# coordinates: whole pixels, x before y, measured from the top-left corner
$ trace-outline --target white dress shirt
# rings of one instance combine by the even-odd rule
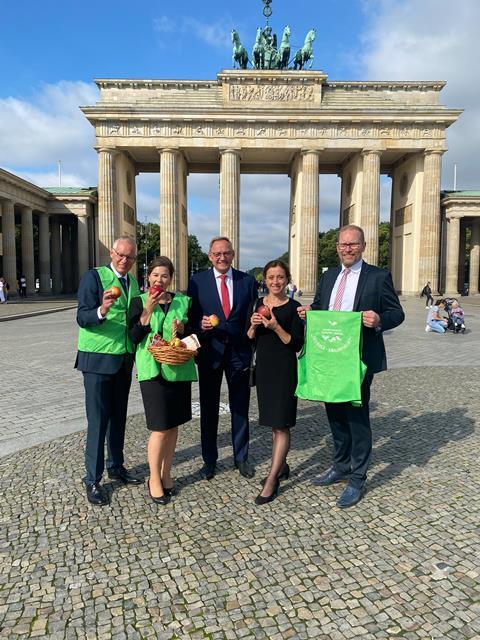
[[[356,292],[360,274],[363,263],[363,259],[361,259],[350,267],[350,272],[347,276],[345,290],[343,296],[340,311],[353,311]],[[331,293],[329,304],[329,310],[333,310],[334,303],[339,284],[346,267],[342,264],[342,269],[338,275]]]
[[[230,305],[231,310],[233,306],[233,275],[232,268],[230,268],[225,275],[227,276],[225,280],[227,287],[229,295]],[[222,299],[221,288],[222,280],[220,277],[222,274],[213,267],[214,277],[215,275],[215,280],[220,301],[222,303]]]

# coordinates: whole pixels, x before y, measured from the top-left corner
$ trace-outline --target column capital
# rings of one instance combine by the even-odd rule
[[[228,154],[231,154],[237,156],[241,159],[241,149],[239,148],[234,148],[228,147],[230,148],[219,148],[219,154],[220,156]]]
[[[316,148],[302,148],[300,151],[300,155],[305,156],[303,155],[314,154],[320,156],[320,154],[324,151],[324,147],[318,147]]]
[[[373,155],[377,156],[381,156],[384,150],[382,149],[369,149],[365,148],[360,151],[361,156],[369,156]]]
[[[119,153],[118,149],[114,147],[98,146],[94,146],[94,149],[98,152],[96,153],[104,152],[108,152],[112,154],[113,155],[115,155]]]
[[[447,150],[448,149],[442,148],[438,149],[426,149],[424,150],[424,154],[425,156],[436,155],[442,156]]]
[[[165,152],[170,153],[176,154],[180,154],[181,152],[180,148],[176,147],[168,146],[170,147],[157,147],[157,151],[158,151],[160,155]]]

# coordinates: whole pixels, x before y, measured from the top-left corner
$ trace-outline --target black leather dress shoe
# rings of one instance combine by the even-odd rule
[[[108,504],[108,500],[107,496],[104,492],[99,482],[91,484],[86,484],[87,499],[91,504],[99,506],[103,506]]]
[[[216,466],[213,462],[213,464],[207,464],[206,462],[200,471],[201,477],[207,480],[211,480],[215,476],[216,470]]]
[[[312,480],[312,484],[319,486],[328,486],[336,483],[349,481],[347,480],[349,479],[348,475],[340,474],[332,468],[322,475]]]
[[[239,471],[240,475],[247,478],[253,478],[255,474],[255,470],[253,466],[247,460],[243,461],[235,461],[235,466]]]
[[[353,506],[357,504],[361,499],[363,495],[363,488],[359,487],[354,487],[349,484],[345,489],[342,494],[336,502],[336,506],[340,508],[348,508]]]
[[[111,468],[107,472],[109,478],[114,480],[118,480],[126,484],[141,484],[142,480],[130,473],[126,468],[122,466],[122,467]]]

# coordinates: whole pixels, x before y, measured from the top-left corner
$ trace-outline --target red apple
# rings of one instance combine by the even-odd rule
[[[115,285],[111,287],[110,292],[113,298],[118,299],[121,295],[121,288]]]
[[[211,314],[209,317],[210,322],[212,326],[213,327],[214,327],[218,326],[219,322],[220,322],[218,316],[214,314]]]
[[[260,305],[257,309],[257,313],[263,316],[267,319],[270,319],[271,317],[271,311],[269,307],[265,305]]]
[[[158,294],[160,295],[164,293],[164,288],[159,284],[153,284],[149,289],[149,293],[150,295],[154,294]]]

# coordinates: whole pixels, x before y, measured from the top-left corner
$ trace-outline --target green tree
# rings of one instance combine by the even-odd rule
[[[319,233],[318,246],[318,271],[320,276],[324,268],[330,268],[338,265],[338,257],[336,249],[337,233],[338,229],[331,229],[327,231]]]
[[[389,222],[381,222],[379,226],[379,251],[378,266],[385,269],[391,269],[390,260],[390,244],[391,226]]]
[[[188,236],[188,262],[190,273],[195,273],[207,269],[210,265],[208,254],[203,251],[196,236],[192,234]]]

